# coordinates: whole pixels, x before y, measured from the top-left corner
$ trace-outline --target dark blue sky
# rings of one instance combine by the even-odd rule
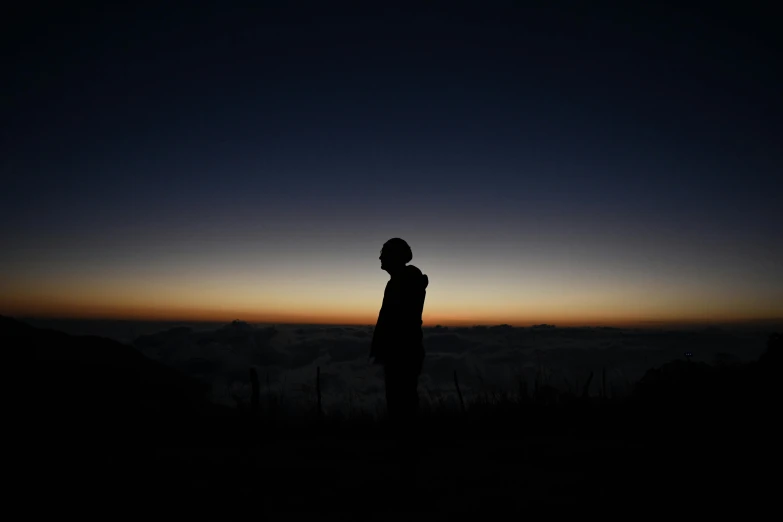
[[[612,10],[585,5],[575,8],[432,8],[417,11],[319,8],[295,2],[282,9],[140,7],[17,12],[5,45],[10,54],[3,87],[2,170],[5,187],[0,199],[5,254],[0,257],[10,294],[28,297],[2,304],[11,311],[30,305],[34,281],[73,282],[58,290],[66,307],[68,288],[114,282],[136,269],[157,281],[181,268],[193,277],[181,283],[191,289],[209,279],[223,289],[220,308],[231,308],[240,282],[226,283],[219,274],[262,272],[268,279],[253,279],[260,308],[275,308],[271,280],[304,285],[319,281],[318,271],[344,266],[378,276],[375,253],[389,236],[407,237],[436,273],[438,264],[452,274],[451,284],[486,276],[485,290],[448,294],[461,308],[439,314],[469,316],[471,303],[493,300],[493,290],[518,284],[520,301],[505,300],[506,317],[522,317],[556,280],[589,285],[551,300],[550,315],[596,292],[597,273],[626,274],[628,279],[604,279],[606,318],[639,296],[614,294],[631,281],[653,283],[668,278],[681,290],[660,296],[659,309],[640,308],[637,315],[676,316],[688,304],[722,300],[724,308],[705,306],[703,316],[781,315],[783,249],[779,242],[783,128],[778,37],[770,13],[744,5],[735,10],[638,7]],[[133,283],[95,294],[121,307]],[[308,257],[299,281],[279,267]],[[345,295],[345,314],[356,314],[365,301]],[[314,311],[320,306],[303,298],[282,308]],[[496,274],[526,272],[526,284]],[[683,290],[695,273],[706,276],[694,289]],[[526,298],[531,279],[543,285]],[[236,309],[255,309],[247,296]],[[154,296],[133,294],[139,303]],[[639,285],[640,296],[655,287]],[[557,265],[552,274],[535,271]]]

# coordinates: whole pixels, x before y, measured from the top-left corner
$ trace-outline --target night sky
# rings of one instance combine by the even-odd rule
[[[596,9],[591,1],[574,9],[458,8],[411,11],[316,8],[298,1],[281,8],[231,9],[215,1],[213,7],[23,8],[6,13],[0,135],[0,313],[15,316],[150,318],[370,324],[376,319],[388,274],[380,270],[379,249],[391,237],[404,237],[413,248],[413,263],[430,277],[424,324],[628,324],[737,321],[783,318],[783,205],[783,108],[780,43],[773,14],[738,3],[734,11],[633,6],[620,10]]]

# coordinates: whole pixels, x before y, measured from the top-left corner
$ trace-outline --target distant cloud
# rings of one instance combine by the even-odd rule
[[[298,368],[309,365],[318,359],[324,349],[323,342],[318,342],[318,340],[308,340],[291,346],[287,349],[291,355],[289,367],[292,368]]]
[[[433,393],[448,396],[454,393],[455,370],[464,394],[494,388],[515,389],[519,377],[531,384],[538,373],[543,372],[553,386],[563,388],[585,383],[591,371],[597,376],[605,368],[610,386],[623,386],[640,378],[647,369],[681,357],[686,350],[694,353],[694,360],[749,360],[757,358],[763,352],[766,334],[736,334],[720,331],[655,331],[600,328],[516,327],[425,328],[425,358],[420,385],[421,394]],[[325,408],[345,409],[349,403],[370,410],[382,403],[384,392],[383,369],[368,360],[372,327],[295,327],[283,326],[259,328],[239,321],[208,331],[180,327],[137,338],[133,344],[143,353],[210,383],[215,401],[233,404],[232,394],[249,397],[249,367],[258,367],[263,389],[283,390],[291,401],[302,403],[314,401],[316,366],[321,366],[321,386]]]
[[[326,350],[333,362],[342,362],[355,360],[368,357],[370,349],[370,340],[357,340],[350,337],[339,339],[333,339],[328,341]]]
[[[464,335],[459,335],[455,333],[448,333],[446,334],[436,334],[426,336],[426,347],[429,352],[450,353],[463,353],[480,344],[477,341],[469,339]]]

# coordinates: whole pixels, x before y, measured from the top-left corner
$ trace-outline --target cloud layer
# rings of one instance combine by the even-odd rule
[[[452,402],[455,391],[453,377],[455,370],[464,393],[469,396],[486,391],[519,389],[520,380],[530,387],[537,377],[560,389],[582,386],[592,371],[598,376],[605,367],[608,386],[617,392],[624,392],[650,368],[683,356],[686,351],[693,353],[693,360],[712,362],[719,357],[729,357],[745,361],[757,358],[763,352],[766,333],[732,332],[716,329],[692,331],[665,331],[606,328],[562,328],[540,325],[528,328],[504,326],[487,327],[425,328],[425,348],[427,353],[420,381],[420,392],[424,401],[442,398]],[[179,369],[209,383],[215,402],[234,405],[234,395],[246,399],[250,397],[249,368],[256,367],[261,379],[262,394],[269,392],[282,393],[288,407],[295,410],[311,406],[315,401],[316,368],[320,367],[323,404],[327,411],[359,409],[373,413],[382,412],[384,387],[381,368],[368,360],[372,327],[276,326],[259,327],[236,321],[218,328],[206,330],[183,326],[136,338],[133,345],[147,356]],[[594,379],[592,392],[597,393],[598,379]]]

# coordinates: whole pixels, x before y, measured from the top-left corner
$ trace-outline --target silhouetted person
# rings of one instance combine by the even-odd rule
[[[386,286],[382,305],[373,336],[370,357],[384,366],[387,408],[389,418],[395,427],[408,424],[414,420],[417,414],[419,400],[417,387],[424,357],[422,325],[422,315],[428,279],[416,266],[406,264],[412,260],[412,252],[408,244],[400,238],[392,238],[384,244],[380,254],[381,268],[389,273],[391,277]]]

